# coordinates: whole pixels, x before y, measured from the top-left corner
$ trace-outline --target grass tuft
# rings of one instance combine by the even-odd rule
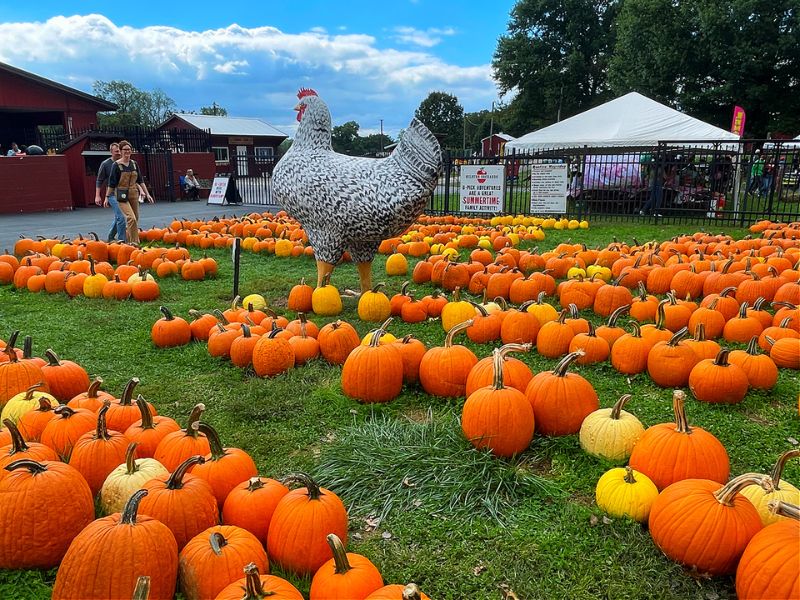
[[[392,512],[423,510],[433,515],[446,514],[449,519],[470,523],[477,518],[491,518],[501,525],[506,522],[513,508],[523,499],[561,495],[560,490],[550,481],[534,473],[531,467],[532,456],[526,455],[524,460],[499,460],[486,451],[478,451],[463,438],[457,416],[452,412],[435,419],[431,411],[423,421],[406,417],[394,418],[374,412],[364,421],[355,423],[337,434],[335,442],[326,447],[314,472],[318,480],[325,481],[326,487],[348,500],[350,515],[373,516],[383,520]]]

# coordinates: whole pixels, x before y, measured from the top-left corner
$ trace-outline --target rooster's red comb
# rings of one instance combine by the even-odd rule
[[[297,96],[298,100],[308,96],[318,96],[317,92],[315,90],[306,88],[301,88],[298,93]]]

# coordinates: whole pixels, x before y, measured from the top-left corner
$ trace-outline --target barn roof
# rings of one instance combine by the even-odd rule
[[[172,115],[194,127],[205,130],[210,130],[211,135],[250,136],[264,136],[285,138],[289,136],[262,120],[255,118],[218,116],[177,113]]]
[[[113,111],[119,107],[115,104],[98,97],[45,78],[35,74],[18,68],[5,63],[0,62],[0,70],[23,78],[36,84],[67,93],[97,106],[99,111]]]

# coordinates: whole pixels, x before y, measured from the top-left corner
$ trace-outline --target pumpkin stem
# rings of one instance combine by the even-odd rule
[[[338,575],[342,575],[348,572],[352,568],[348,560],[346,550],[340,538],[332,533],[326,536],[327,543],[331,549],[333,555],[335,566],[335,573]]]
[[[615,403],[612,408],[610,415],[610,419],[619,420],[621,412],[626,403],[632,398],[632,394],[623,394]]]
[[[24,439],[20,433],[15,423],[10,419],[3,419],[3,423],[9,431],[12,441],[11,448],[7,455],[8,456],[12,456],[19,453],[26,453],[29,449]]]
[[[150,576],[139,576],[132,596],[132,600],[148,600],[149,596],[150,588]]]
[[[132,395],[135,387],[139,384],[140,380],[136,377],[132,377],[128,382],[125,387],[119,401],[119,406],[132,406]]]
[[[795,520],[800,521],[800,506],[778,500],[773,500],[768,503],[769,511],[775,515],[787,517]]]
[[[310,500],[319,500],[322,494],[320,486],[308,474],[301,472],[294,472],[296,473],[291,473],[283,478],[282,482],[285,486],[291,483],[299,483],[308,490],[308,496]]]
[[[264,483],[260,477],[256,476],[257,477],[252,477],[248,480],[248,484],[247,491],[253,492],[264,487]]]
[[[630,311],[631,305],[627,304],[622,306],[621,306],[614,310],[609,317],[607,324],[607,326],[612,328],[615,327],[618,319],[621,315],[626,314]]]
[[[743,319],[747,318],[747,312],[748,304],[746,301],[741,304],[739,309],[738,318]]]
[[[685,393],[681,390],[674,390],[673,395],[673,409],[676,425],[676,432],[688,434],[692,434],[692,430],[689,424],[685,412]]]
[[[705,324],[701,322],[696,325],[695,331],[694,340],[698,342],[702,342],[706,341],[705,332]]]
[[[141,417],[141,423],[140,428],[143,430],[155,428],[153,421],[153,416],[150,407],[142,395],[138,393],[136,401],[137,408],[139,409]]]
[[[758,485],[765,491],[769,493],[774,491],[772,483],[769,477],[762,474],[752,473],[745,473],[733,479],[713,493],[714,496],[719,503],[728,506],[733,506],[736,495],[744,488],[751,485]]]
[[[625,466],[625,469],[626,473],[624,477],[624,481],[629,484],[633,484],[637,483],[636,478],[635,480],[633,469],[629,466]]]
[[[197,437],[198,429],[195,425],[199,423],[201,417],[206,408],[203,403],[199,403],[194,406],[188,418],[186,427],[184,431],[187,436]]]
[[[53,412],[58,415],[62,418],[69,418],[73,416],[75,412],[72,408],[66,405],[59,405],[53,409]]]
[[[122,512],[120,523],[130,525],[136,525],[136,521],[139,504],[142,498],[148,495],[148,491],[144,489],[140,489],[133,493],[126,503]]]
[[[779,322],[779,327],[785,328],[789,328],[789,323],[793,320],[793,316],[787,316]]]
[[[750,340],[746,349],[746,351],[749,355],[756,356],[759,354],[758,340],[758,336],[754,335]]]
[[[577,307],[574,303],[570,303],[568,307],[569,309],[570,318],[573,319],[578,319],[579,317],[579,312]]]
[[[221,443],[221,441],[218,433],[210,424],[203,422],[198,422],[198,431],[206,435],[211,451],[211,460],[218,461],[226,456],[225,450]]]
[[[138,442],[131,442],[128,446],[126,452],[125,462],[126,466],[126,474],[130,476],[137,472],[139,470],[137,467],[135,457],[136,449],[139,445]]]
[[[473,305],[480,314],[481,317],[487,317],[490,315],[489,314],[486,310],[483,305],[472,301],[469,301],[470,304]],[[485,301],[485,295],[484,297],[484,303]]]
[[[444,346],[446,348],[450,348],[453,344],[453,339],[455,335],[473,325],[474,322],[473,319],[469,319],[461,323],[454,325],[447,334],[445,339]]]
[[[780,481],[786,462],[793,458],[800,457],[800,448],[792,449],[785,452],[779,457],[771,472],[770,478],[771,478],[773,487],[777,492],[780,488]]]
[[[245,595],[243,600],[254,600],[261,599],[274,594],[263,591],[263,588],[257,566],[253,562],[244,567],[244,571],[246,580],[245,585]],[[329,274],[325,277],[328,278]]]
[[[190,468],[196,464],[202,464],[206,462],[204,457],[200,455],[194,455],[182,462],[168,478],[166,484],[166,489],[174,490],[182,488],[183,482],[183,478],[188,470]]]
[[[94,435],[94,439],[100,439],[105,441],[109,440],[111,436],[109,435],[106,420],[106,414],[110,407],[110,402],[106,401],[98,411],[97,416],[97,421],[96,430]]]
[[[60,366],[60,359],[53,350],[48,348],[45,352],[45,354],[48,360],[48,366]]]
[[[676,346],[682,339],[688,335],[688,327],[683,327],[675,333],[673,335],[667,342],[667,346]]]
[[[32,475],[35,475],[47,471],[47,467],[44,463],[35,461],[30,459],[22,459],[9,463],[4,469],[11,472],[19,468],[27,468]]]
[[[24,400],[28,401],[33,400],[35,391],[39,388],[44,386],[44,382],[38,382],[27,389],[25,393]]]
[[[213,309],[212,314],[217,318],[219,323],[220,323],[224,326],[226,326],[230,324],[230,322],[225,316],[219,309]]]
[[[400,294],[400,295],[404,296],[407,295],[407,290],[411,282],[410,281],[406,281],[401,285]]]
[[[246,338],[250,338],[251,336],[250,326],[248,324],[244,323],[243,323],[241,327],[242,331],[242,336]]]
[[[533,345],[530,343],[520,344],[512,343],[508,343],[499,348],[502,359],[505,360],[508,354],[512,352],[530,352]]]
[[[402,595],[402,600],[421,600],[421,593],[417,585],[413,583],[409,583],[403,590]]]
[[[725,367],[729,366],[728,360],[728,356],[730,351],[729,349],[721,349],[717,355],[714,361],[714,365],[719,366]]]
[[[98,392],[103,382],[102,378],[98,376],[91,382],[87,392],[87,398],[98,398]]]
[[[670,303],[670,299],[666,299],[659,302],[657,308],[657,314],[656,319],[655,328],[659,330],[665,330],[664,324],[666,316],[665,315],[665,306]]]
[[[495,348],[492,353],[493,363],[493,390],[500,390],[504,389],[503,370],[503,356],[499,348]]]
[[[579,349],[564,356],[556,365],[552,372],[556,377],[566,377],[568,367],[571,363],[580,357],[585,355],[584,351]]]
[[[164,315],[164,319],[165,321],[169,321],[174,320],[174,317],[169,309],[165,306],[160,306],[159,308],[160,312]]]
[[[222,556],[222,548],[229,544],[228,543],[223,534],[219,532],[215,532],[210,535],[209,542],[212,550],[216,556]]]
[[[32,350],[32,338],[30,335],[26,335],[23,342],[23,359],[29,359],[33,357]]]
[[[736,287],[734,286],[729,286],[720,291],[719,296],[722,297],[726,297],[736,291]]]
[[[240,295],[236,295],[233,299],[231,305],[231,309],[232,311],[236,311],[238,309],[238,305],[241,300],[241,296]]]

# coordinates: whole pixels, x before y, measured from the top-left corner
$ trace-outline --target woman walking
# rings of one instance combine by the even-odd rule
[[[150,203],[154,202],[141,180],[140,172],[136,163],[131,157],[132,153],[132,146],[128,141],[124,140],[119,143],[121,158],[113,164],[109,181],[107,195],[115,195],[120,209],[125,216],[126,230],[126,239],[128,243],[139,243],[139,230],[138,226],[139,208],[138,204],[146,199]]]

